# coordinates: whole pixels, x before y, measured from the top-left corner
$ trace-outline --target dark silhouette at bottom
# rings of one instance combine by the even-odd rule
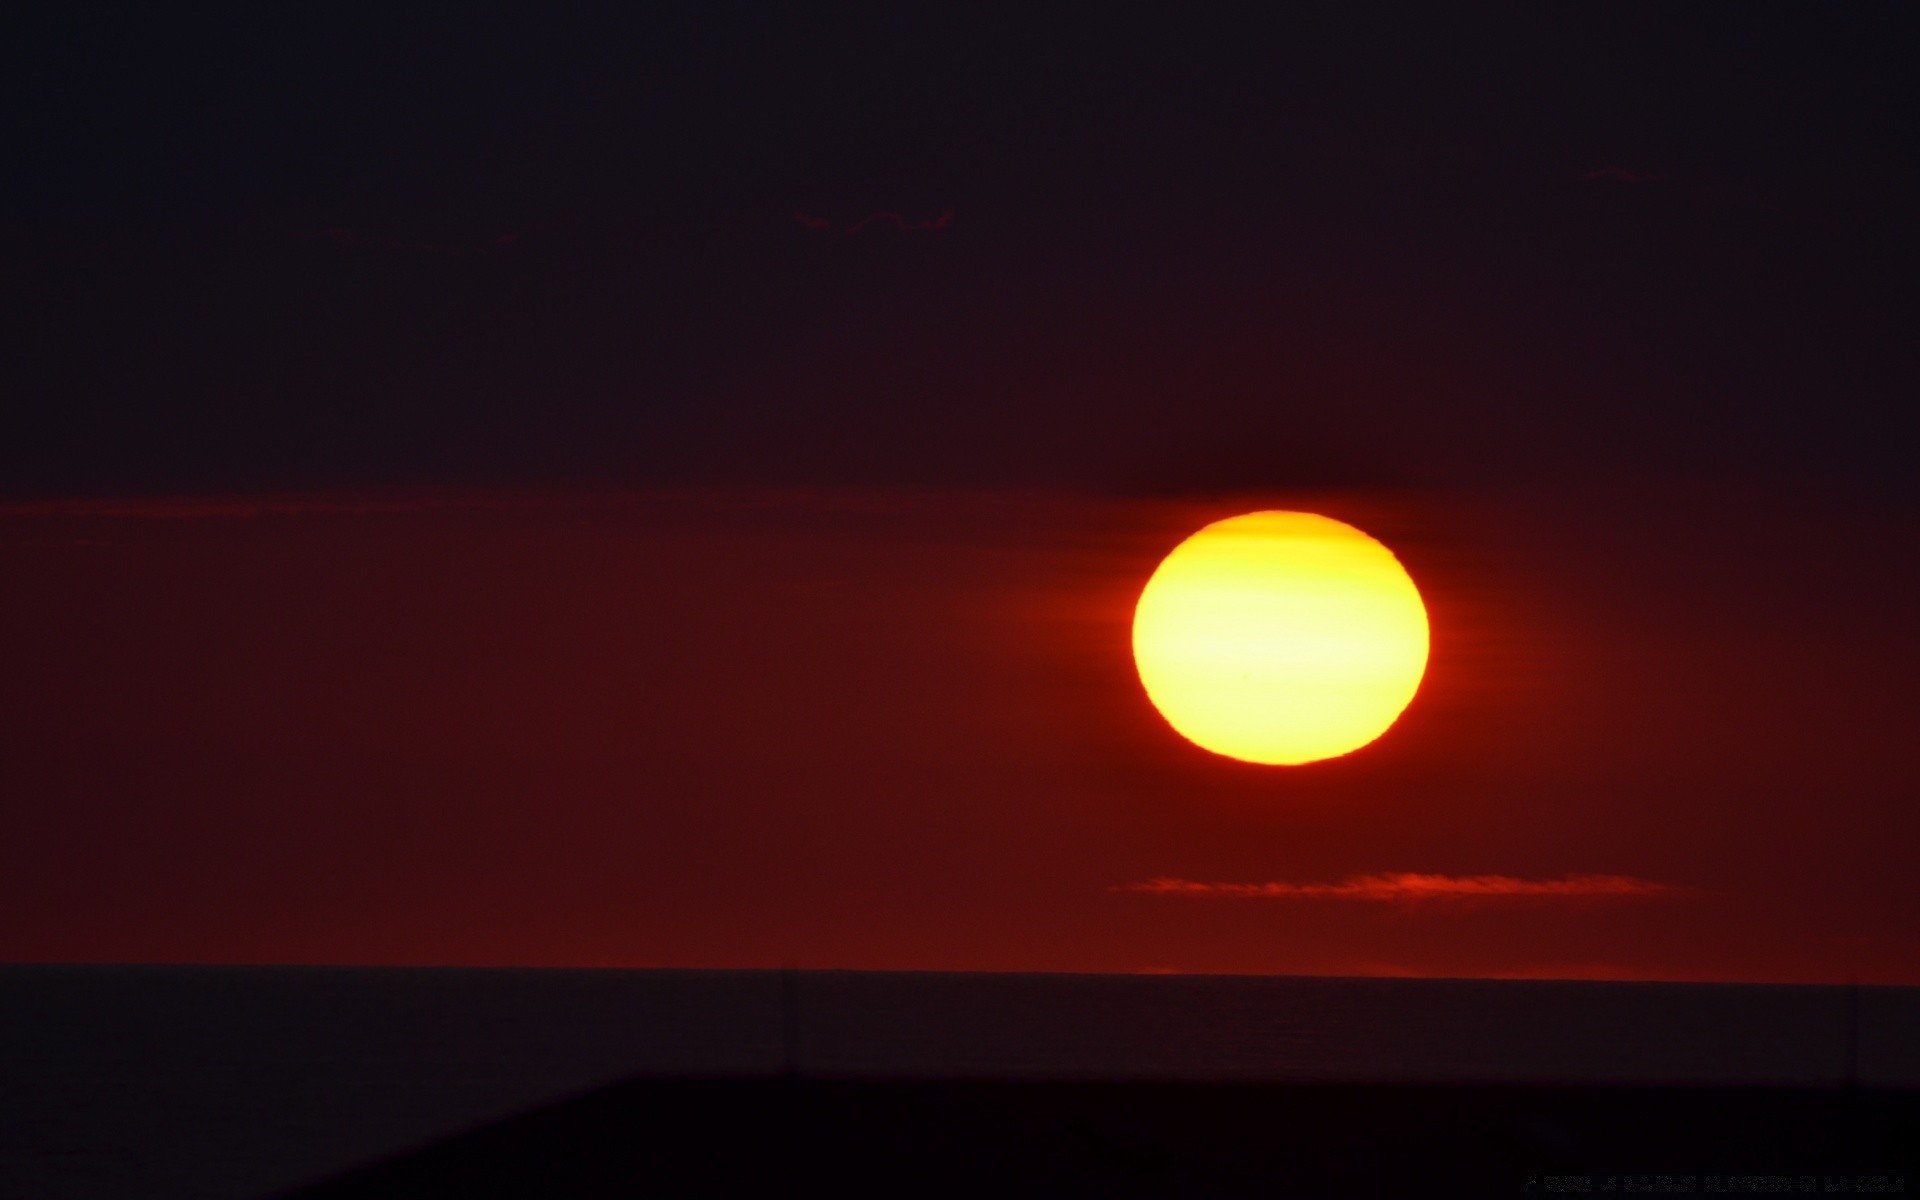
[[[1913,1195],[1919,1192],[1920,1092],[1867,1089],[1213,1084],[1138,1082],[961,1082],[784,1078],[634,1080],[455,1138],[297,1193],[301,1200],[454,1197],[594,1197],[768,1193],[812,1184],[845,1195],[952,1195],[1059,1188],[1062,1194],[1265,1195],[1280,1197],[1692,1195]]]

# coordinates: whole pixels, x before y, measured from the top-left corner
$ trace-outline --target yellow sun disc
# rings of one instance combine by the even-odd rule
[[[1315,514],[1262,510],[1209,524],[1176,547],[1159,565],[1140,595],[1133,623],[1133,654],[1149,699],[1177,732],[1198,745],[1221,755],[1261,764],[1300,764],[1347,754],[1383,735],[1410,702],[1425,671],[1430,636],[1424,605],[1410,576],[1388,548],[1352,526]]]

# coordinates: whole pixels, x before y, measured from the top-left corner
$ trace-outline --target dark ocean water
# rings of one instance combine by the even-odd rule
[[[1516,981],[798,972],[0,966],[0,1197],[250,1197],[313,1181],[471,1127],[633,1076],[800,1076],[876,1078],[1749,1085],[1920,1087],[1920,989]]]

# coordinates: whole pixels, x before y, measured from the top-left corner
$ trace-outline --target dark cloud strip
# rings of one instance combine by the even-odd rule
[[[1572,875],[1557,879],[1530,879],[1501,875],[1457,876],[1404,872],[1353,876],[1336,883],[1279,881],[1259,883],[1200,882],[1164,876],[1118,887],[1114,891],[1160,895],[1265,899],[1317,899],[1399,903],[1441,900],[1632,897],[1671,895],[1684,890],[1671,885],[1624,875],[1594,874]]]

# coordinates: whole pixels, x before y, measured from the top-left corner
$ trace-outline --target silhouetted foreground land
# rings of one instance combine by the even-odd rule
[[[479,1130],[294,1194],[301,1200],[452,1197],[622,1197],[700,1194],[771,1194],[810,1185],[842,1194],[987,1194],[1048,1188],[1063,1194],[1259,1195],[1298,1197],[1600,1195],[1914,1195],[1920,1162],[1920,1091],[1860,1089],[977,1081],[769,1079],[634,1080]]]
[[[1911,1167],[1912,1096],[1920,1094],[1920,988],[1459,980],[848,972],[0,965],[0,1200],[254,1200],[386,1162],[350,1185],[372,1196],[409,1171],[418,1195],[585,1196],[785,1187],[801,1176],[906,1192],[1060,1177],[1118,1188],[1219,1191],[1223,1180],[1292,1195],[1512,1194],[1530,1171],[1760,1171]]]

